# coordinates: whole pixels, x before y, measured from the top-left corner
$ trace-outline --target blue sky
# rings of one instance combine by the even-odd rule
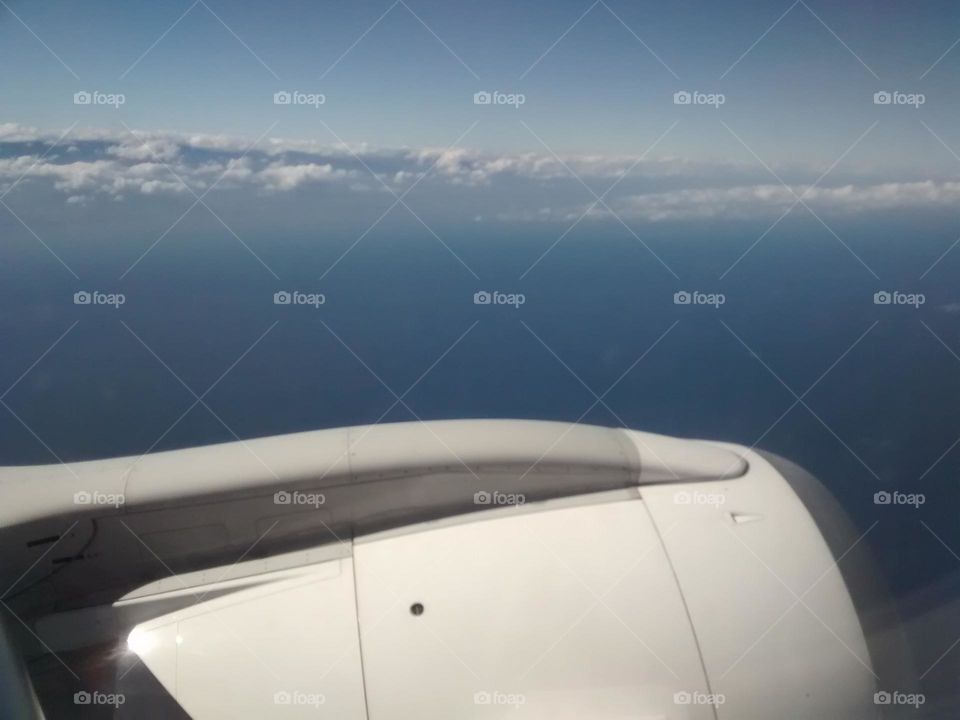
[[[447,146],[479,119],[464,145],[488,150],[543,150],[520,119],[558,152],[621,154],[642,152],[676,119],[680,127],[657,148],[663,153],[694,159],[743,157],[744,150],[716,120],[720,117],[766,160],[832,162],[872,121],[881,120],[877,142],[849,161],[873,167],[907,167],[919,160],[941,162],[944,151],[916,120],[948,136],[960,103],[960,91],[951,80],[960,68],[960,49],[954,49],[930,69],[960,35],[960,9],[951,2],[736,3],[530,2],[453,3],[425,0],[342,3],[189,1],[153,4],[10,2],[0,15],[0,62],[9,70],[0,79],[5,121],[60,131],[77,120],[81,126],[118,127],[120,119],[131,128],[258,137],[265,131],[283,137],[336,141],[318,119],[346,141],[381,147]],[[280,88],[325,94],[328,102],[317,112],[278,112],[271,95]],[[118,111],[73,106],[72,95],[79,89],[124,93],[127,103]],[[477,108],[471,94],[482,89],[524,93],[523,108]],[[674,91],[724,92],[723,108],[679,108],[671,102]],[[874,91],[923,92],[928,99],[922,108],[873,106]]]
[[[435,211],[455,208],[459,219],[571,221],[610,213],[637,223],[758,215],[773,219],[801,193],[823,213],[921,206],[949,207],[960,199],[960,133],[956,128],[960,91],[952,81],[960,68],[960,7],[948,2],[744,2],[728,3],[528,2],[456,3],[415,0],[345,3],[186,1],[160,4],[5,2],[0,9],[0,82],[0,191],[30,207],[30,194],[49,191],[72,204],[201,193],[253,192],[259,197],[319,190],[332,209],[359,197],[367,212],[376,212],[380,201],[423,181],[416,196]],[[277,105],[273,98],[280,90],[323,96],[323,105]],[[483,91],[523,95],[523,104],[476,105],[473,94]],[[77,105],[77,92],[122,96],[122,105]],[[676,104],[677,92],[690,92],[703,103]],[[902,99],[877,105],[877,92]],[[609,198],[595,204],[596,197],[615,185]]]

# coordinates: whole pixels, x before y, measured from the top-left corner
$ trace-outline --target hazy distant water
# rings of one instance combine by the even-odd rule
[[[475,225],[441,230],[444,239],[481,279],[477,281],[434,237],[413,227],[370,234],[321,281],[320,277],[357,235],[278,234],[244,238],[281,278],[278,282],[238,242],[223,233],[166,239],[120,282],[116,279],[155,237],[135,238],[113,250],[81,251],[67,236],[48,240],[83,278],[78,282],[45,253],[21,240],[9,245],[0,274],[0,392],[8,387],[76,320],[79,324],[3,399],[37,437],[0,407],[0,465],[53,462],[51,450],[67,461],[177,448],[265,435],[373,422],[401,395],[469,328],[473,328],[403,399],[419,418],[506,417],[578,420],[600,395],[677,320],[677,325],[603,399],[631,428],[755,444],[798,461],[826,481],[862,527],[881,520],[872,538],[895,585],[907,590],[954,568],[955,561],[920,524],[921,519],[957,548],[958,447],[929,469],[960,435],[960,362],[931,334],[931,329],[960,356],[960,248],[920,281],[919,277],[956,238],[945,222],[888,218],[831,225],[882,279],[878,281],[820,225],[789,219],[722,280],[717,279],[760,234],[767,224],[654,226],[637,231],[682,279],[675,280],[641,244],[617,227],[585,225],[565,238],[522,280],[518,278],[561,233],[564,227]],[[733,335],[731,329],[797,394],[803,394],[876,320],[878,325],[803,398],[820,420],[800,403],[769,429],[796,399]],[[927,503],[918,510],[876,507],[872,494],[882,488],[926,493]],[[873,305],[873,292],[884,289],[924,292],[927,302],[919,309]],[[122,308],[74,306],[73,292],[87,288],[126,294]],[[324,293],[327,302],[319,309],[272,304],[279,289]],[[527,302],[520,308],[474,305],[479,289],[524,293]],[[677,290],[725,293],[720,309],[674,305]],[[582,422],[618,426],[619,420],[598,404]],[[196,400],[182,382],[200,396],[249,350],[203,399],[220,419],[199,404],[171,427]],[[383,421],[414,419],[400,404]]]

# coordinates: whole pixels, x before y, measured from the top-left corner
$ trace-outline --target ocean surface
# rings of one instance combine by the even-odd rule
[[[960,563],[949,548],[960,549],[958,462],[960,455],[960,248],[929,269],[957,238],[956,222],[948,217],[907,217],[902,214],[831,221],[839,240],[811,218],[795,213],[748,251],[770,222],[674,223],[636,228],[642,242],[618,225],[586,220],[545,254],[566,227],[548,224],[438,223],[435,237],[416,222],[387,224],[356,242],[359,232],[255,225],[235,237],[215,222],[182,223],[122,276],[159,235],[167,219],[117,227],[43,226],[42,237],[79,279],[8,217],[0,227],[0,350],[0,465],[86,460],[352,424],[450,418],[527,418],[576,421],[742,443],[773,451],[806,466],[833,491],[862,530],[879,521],[868,537],[895,591],[904,596],[952,576]],[[920,507],[875,505],[875,492],[923,493]],[[78,291],[124,294],[122,306],[73,304]],[[275,292],[323,293],[322,306],[274,304]],[[922,305],[874,304],[874,293],[884,291],[923,294]],[[723,293],[723,305],[674,304],[675,292]],[[479,291],[524,294],[522,306],[473,303]]]

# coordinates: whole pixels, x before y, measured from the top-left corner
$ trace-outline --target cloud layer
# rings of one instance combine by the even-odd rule
[[[315,142],[268,139],[251,146],[249,141],[233,137],[105,130],[73,130],[62,137],[14,124],[0,124],[0,195],[49,186],[71,205],[141,196],[198,196],[215,192],[249,192],[266,196],[291,192],[320,193],[331,189],[350,194],[373,193],[398,196],[418,185],[440,202],[456,193],[460,207],[469,208],[471,200],[482,199],[472,217],[530,221],[570,221],[612,217],[649,222],[707,219],[744,219],[781,215],[801,201],[819,213],[862,213],[880,209],[957,205],[960,200],[960,182],[949,180],[879,180],[875,178],[845,178],[841,184],[813,184],[817,168],[778,169],[788,184],[781,184],[761,167],[731,163],[691,163],[675,158],[641,158],[626,156],[555,156],[548,153],[493,154],[464,149],[372,149],[365,146],[326,146]]]

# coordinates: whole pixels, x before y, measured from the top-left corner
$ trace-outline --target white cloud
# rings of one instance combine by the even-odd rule
[[[344,177],[349,174],[342,170],[335,170],[332,165],[311,163],[304,164],[286,165],[279,162],[275,162],[255,174],[256,180],[269,190],[289,190],[305,183],[337,179]]]
[[[169,138],[157,138],[149,139],[131,138],[126,142],[108,147],[106,151],[109,154],[125,160],[140,160],[163,161],[168,162],[173,160],[180,154],[180,144]]]
[[[16,123],[0,123],[0,141],[9,142],[15,141],[26,142],[39,139],[39,132],[34,128],[23,126]]]
[[[768,184],[736,187],[695,189],[637,195],[622,199],[618,206],[624,216],[654,222],[679,219],[712,218],[741,219],[774,212],[784,212],[797,202],[799,196],[813,209],[834,212],[856,213],[900,207],[956,204],[960,199],[960,182],[924,182],[890,183],[856,186],[850,184],[825,188]]]
[[[688,219],[736,219],[761,217],[784,212],[805,192],[805,201],[818,212],[859,213],[888,208],[942,206],[960,203],[960,181],[879,182],[875,177],[844,180],[844,184],[810,189],[805,184],[820,175],[820,168],[780,168],[790,187],[771,182],[763,167],[738,163],[696,163],[672,157],[638,159],[632,156],[571,155],[559,158],[547,153],[496,154],[469,149],[371,149],[366,146],[326,146],[316,142],[270,138],[251,148],[249,140],[225,136],[91,129],[71,131],[68,138],[11,123],[0,124],[0,189],[5,190],[23,176],[15,191],[25,192],[46,182],[72,204],[94,201],[98,197],[161,196],[200,193],[215,185],[215,192],[286,193],[318,184],[334,186],[346,193],[384,192],[384,183],[400,191],[419,181],[418,194],[445,193],[438,207],[463,207],[467,217],[497,217],[510,220],[549,221],[578,219],[593,204],[587,218],[609,218],[610,212],[585,190],[583,182],[599,193],[615,186],[604,202],[622,218],[652,222]]]

